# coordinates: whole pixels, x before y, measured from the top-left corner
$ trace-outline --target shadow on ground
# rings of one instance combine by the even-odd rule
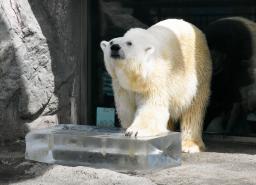
[[[236,154],[234,153],[245,154],[256,154],[256,144],[250,143],[238,143],[234,142],[220,141],[205,141],[206,147],[207,145],[207,150],[206,152],[226,153],[231,153]]]
[[[51,165],[46,164],[29,161],[25,159],[25,144],[24,140],[18,140],[14,142],[8,142],[1,146],[0,161],[0,184],[27,180],[27,179],[34,178],[43,174],[50,166]]]

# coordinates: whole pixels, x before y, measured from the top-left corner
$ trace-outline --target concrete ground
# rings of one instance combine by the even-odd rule
[[[236,144],[228,142],[207,142],[208,150],[209,151],[197,154],[182,154],[182,165],[178,167],[163,170],[148,174],[124,174],[105,169],[96,169],[85,167],[70,167],[58,165],[50,165],[28,161],[24,160],[24,141],[19,141],[15,143],[9,143],[8,147],[4,146],[1,147],[0,156],[0,185],[10,184],[21,185],[86,185],[135,185],[163,185],[167,184],[174,185],[225,185],[256,185],[256,145],[250,144]]]

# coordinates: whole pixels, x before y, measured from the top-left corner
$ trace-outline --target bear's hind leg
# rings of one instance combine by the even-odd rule
[[[201,88],[197,94],[194,98],[191,105],[190,106],[183,114],[181,118],[181,124],[182,144],[182,151],[185,152],[192,153],[196,153],[205,150],[205,146],[202,139],[202,134],[203,124],[206,107],[208,103],[209,93],[210,92],[208,87],[204,87],[206,88]]]
[[[167,126],[169,130],[174,131],[176,130],[176,122],[170,117],[168,121],[168,126]]]

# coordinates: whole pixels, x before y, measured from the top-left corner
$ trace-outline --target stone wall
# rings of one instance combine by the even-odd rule
[[[0,140],[11,140],[19,137],[23,137],[28,129],[42,127],[60,123],[69,123],[71,112],[71,97],[78,95],[79,77],[78,68],[80,41],[80,29],[79,25],[80,21],[79,6],[80,1],[62,0],[53,0],[49,1],[45,0],[5,0],[0,1]]]

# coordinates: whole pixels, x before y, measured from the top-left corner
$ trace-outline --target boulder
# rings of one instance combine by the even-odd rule
[[[0,101],[0,140],[11,140],[19,137],[23,137],[27,130],[34,128],[47,126],[56,124],[59,122],[70,122],[70,100],[73,84],[79,74],[76,73],[78,61],[78,54],[79,42],[73,40],[73,24],[72,19],[73,5],[70,0],[61,1],[57,0],[51,1],[23,0],[18,1],[10,0],[10,1],[0,1]]]

